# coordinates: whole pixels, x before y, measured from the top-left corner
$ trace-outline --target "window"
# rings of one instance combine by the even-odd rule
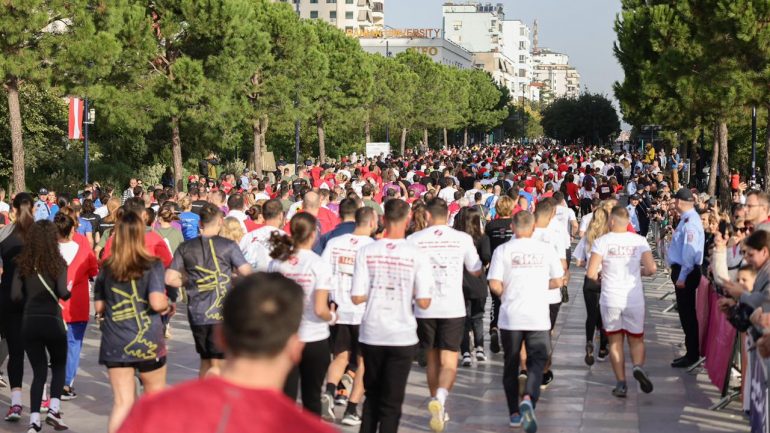
[[[346,0],[345,3],[351,5],[349,4],[354,4],[354,0]]]
[[[519,77],[526,77],[526,69],[519,69]]]
[[[310,18],[313,19],[317,19],[318,17],[318,11],[310,11]]]
[[[318,0],[310,0],[310,3],[313,4],[317,4],[318,2]]]
[[[330,11],[329,14],[329,18],[332,19],[336,19],[337,17],[337,12],[335,11]]]
[[[335,4],[338,2],[335,0],[326,0],[326,3],[329,4]]]
[[[519,41],[519,49],[522,50],[526,50],[526,41]]]
[[[519,63],[525,63],[526,61],[526,56],[524,55],[520,55],[519,58]]]
[[[520,36],[526,36],[526,28],[524,27],[520,27]]]
[[[346,11],[348,12],[345,12],[345,18],[349,20],[352,19],[354,19],[354,12],[350,11]]]

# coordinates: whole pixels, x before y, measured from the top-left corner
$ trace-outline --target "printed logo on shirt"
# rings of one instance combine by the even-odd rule
[[[539,266],[543,264],[543,255],[524,253],[513,253],[511,256],[511,262],[512,266],[517,267],[534,267]]]
[[[123,299],[111,307],[112,313],[112,321],[117,322],[129,320],[135,321],[137,326],[137,333],[134,339],[124,347],[124,353],[130,356],[141,359],[153,359],[157,358],[157,344],[144,338],[151,326],[151,320],[147,313],[148,306],[148,302],[138,296],[135,280],[131,280],[132,292],[128,293],[115,287],[111,288],[112,292]]]
[[[295,266],[298,264],[299,260],[296,256],[293,256],[289,258],[288,261],[290,265]]]
[[[358,243],[358,239],[354,238],[356,237],[351,237],[350,239],[350,243],[353,245],[357,245]]]
[[[443,232],[439,229],[437,229],[434,231],[434,235],[437,236],[442,236]]]
[[[206,310],[205,315],[207,318],[221,321],[223,317],[221,312],[224,299],[228,290],[228,286],[231,280],[231,276],[221,272],[212,239],[209,239],[209,244],[215,267],[214,271],[195,265],[195,269],[206,275],[195,282],[199,292],[215,291],[216,296],[214,301],[210,307]]]
[[[392,243],[388,243],[387,245],[386,243],[386,248],[390,250],[394,250],[396,247],[396,245]]]
[[[633,256],[635,252],[636,248],[635,246],[613,245],[608,245],[608,257],[626,257]]]
[[[694,239],[694,231],[687,231],[687,241],[688,243],[693,241]]]

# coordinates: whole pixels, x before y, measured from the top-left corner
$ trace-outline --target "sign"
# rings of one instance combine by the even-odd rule
[[[411,47],[406,50],[409,51],[414,51],[421,54],[425,54],[427,55],[434,56],[438,55],[438,47]]]
[[[391,152],[390,143],[386,142],[378,142],[374,143],[366,143],[366,158],[372,158],[380,156],[380,155],[389,156]]]
[[[346,34],[351,37],[364,38],[440,38],[442,33],[441,28],[414,28],[400,29],[378,28],[373,28],[369,29],[350,29],[346,30]]]
[[[69,97],[69,110],[68,133],[68,138],[72,140],[83,140],[83,130],[82,132],[83,120],[84,102],[81,98]]]
[[[750,356],[751,369],[750,388],[750,423],[752,433],[767,433],[768,429],[767,410],[767,385],[765,380],[766,374],[762,360],[755,349]]]

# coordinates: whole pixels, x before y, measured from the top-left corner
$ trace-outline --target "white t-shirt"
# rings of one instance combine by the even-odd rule
[[[438,195],[438,197],[443,199],[444,200],[449,204],[455,201],[454,196],[454,195],[456,191],[453,186],[448,186],[442,189],[441,189]]]
[[[593,217],[593,213],[589,213],[585,215],[580,219],[579,232],[586,232],[588,228]]]
[[[548,228],[535,228],[532,237],[532,239],[538,240],[550,246],[553,250],[561,264],[561,259],[565,257],[565,249],[562,248],[563,244],[560,240],[560,235],[554,232],[550,227]],[[562,299],[560,290],[550,290],[548,294],[548,299],[550,304],[560,303]]]
[[[570,233],[572,224],[574,222],[578,222],[576,216],[573,210],[565,206],[559,205],[556,208],[556,212],[551,222],[553,224],[554,220],[558,221],[562,228],[562,236],[564,236],[564,242],[567,246],[565,250],[570,247],[571,241],[571,237]]]
[[[247,233],[248,231],[246,227],[244,221],[249,217],[243,211],[239,210],[230,210],[227,216],[228,217],[232,217],[238,220],[242,228],[244,233]]]
[[[621,308],[644,305],[644,296],[640,269],[641,265],[641,258],[644,252],[650,251],[649,245],[644,237],[629,232],[617,233],[611,232],[596,239],[593,244],[592,252],[602,256],[601,287],[600,305]]]
[[[79,249],[79,245],[73,241],[66,242],[60,242],[59,245],[60,252],[68,266],[70,265],[76,256]]]
[[[433,297],[429,309],[423,310],[415,307],[415,316],[419,318],[456,318],[465,316],[466,312],[462,286],[463,278],[463,267],[470,272],[476,272],[480,270],[482,265],[472,238],[469,234],[454,229],[446,225],[436,225],[424,229],[409,236],[407,240],[419,248],[430,261],[434,283]]]
[[[8,213],[10,212],[10,208],[9,204],[3,201],[0,201],[0,213]]]
[[[332,273],[329,265],[322,260],[320,256],[309,250],[299,250],[295,255],[284,261],[273,260],[268,267],[269,272],[278,272],[298,283],[304,290],[304,309],[298,333],[300,341],[307,343],[324,340],[330,336],[329,325],[315,314],[314,303],[314,292],[318,290],[330,291],[332,287]]]
[[[417,247],[403,239],[381,239],[360,249],[356,259],[353,280],[352,296],[368,296],[366,307],[359,332],[359,341],[364,344],[383,346],[410,346],[418,343],[417,324],[412,307],[412,299],[431,299],[433,280],[430,264],[427,258]]]
[[[106,205],[103,205],[95,210],[94,213],[95,214],[101,217],[102,219],[105,218],[109,215],[109,211]]]
[[[371,237],[355,235],[351,233],[336,237],[328,241],[322,255],[323,260],[330,264],[333,274],[331,298],[337,305],[338,324],[360,325],[365,309],[365,304],[353,305],[351,295],[356,256],[361,247],[374,242]]]
[[[272,259],[268,256],[272,250],[272,246],[270,242],[270,237],[273,232],[277,232],[282,235],[286,233],[282,230],[272,226],[264,226],[245,234],[239,244],[241,251],[248,263],[250,263],[254,271],[265,271]]]
[[[546,331],[551,329],[549,306],[549,291],[560,293],[559,289],[549,289],[550,279],[563,277],[562,265],[552,246],[533,238],[520,238],[511,240],[496,248],[493,254],[488,274],[488,279],[501,281],[504,289],[501,298],[501,305],[498,325],[500,329],[528,331]]]
[[[289,221],[302,207],[302,202],[301,200],[291,204],[288,211],[287,212],[286,217],[286,221]]]

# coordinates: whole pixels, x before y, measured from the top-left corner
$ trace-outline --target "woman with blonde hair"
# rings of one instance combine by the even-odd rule
[[[103,316],[99,363],[107,367],[114,398],[113,406],[108,425],[108,433],[116,432],[131,409],[136,395],[134,375],[137,370],[146,394],[156,393],[166,386],[166,351],[161,314],[171,313],[165,290],[163,263],[147,252],[144,243],[145,225],[142,217],[133,212],[124,212],[114,230],[114,239],[110,255],[105,261],[94,285],[95,311]]]
[[[604,361],[608,355],[608,339],[602,328],[599,302],[601,291],[601,284],[599,280],[594,280],[585,275],[583,289],[583,294],[587,312],[587,316],[585,324],[586,338],[585,356],[584,361],[589,366],[594,365],[594,341],[596,328],[600,330],[600,346],[597,359]],[[608,200],[601,203],[599,207],[593,212],[593,216],[584,236],[577,245],[574,255],[578,266],[585,267],[590,257],[594,241],[603,235],[609,232],[609,213],[606,208],[614,201]]]
[[[94,248],[96,256],[99,257],[100,253],[104,248],[119,217],[118,210],[121,206],[121,199],[117,197],[111,197],[105,205],[108,211],[108,215],[102,219],[99,225],[99,241],[95,248]]]
[[[240,221],[233,217],[225,217],[223,225],[221,229],[220,228],[219,236],[235,241],[238,244],[245,234],[240,222]]]

